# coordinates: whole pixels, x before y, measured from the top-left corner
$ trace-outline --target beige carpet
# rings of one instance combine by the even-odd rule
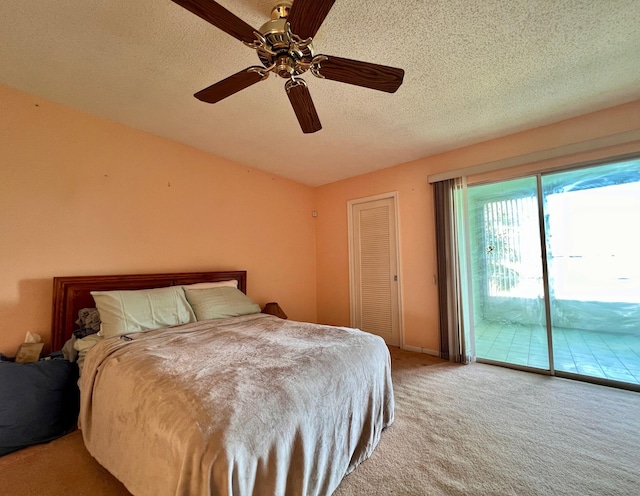
[[[393,374],[396,397],[396,423],[387,430],[372,457],[344,479],[334,496],[381,495],[640,495],[640,394],[572,381],[477,364],[466,366],[451,365],[423,355],[393,350]],[[32,447],[0,458],[0,494],[16,496],[37,495],[128,495],[127,491],[86,453],[78,432],[48,444]]]

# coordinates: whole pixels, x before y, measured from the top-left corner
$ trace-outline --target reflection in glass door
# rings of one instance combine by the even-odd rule
[[[546,319],[537,193],[537,179],[533,176],[520,179],[470,187],[468,191],[469,245],[471,260],[473,315],[476,357],[484,359],[543,369],[549,369],[549,354]]]

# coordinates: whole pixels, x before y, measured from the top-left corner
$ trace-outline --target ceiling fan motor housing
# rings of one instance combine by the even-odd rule
[[[301,74],[308,70],[314,55],[313,47],[310,40],[301,40],[291,32],[289,24],[286,17],[279,17],[266,22],[260,29],[260,33],[264,38],[266,46],[255,49],[262,64],[267,68],[275,65],[275,72],[283,78],[290,78]]]

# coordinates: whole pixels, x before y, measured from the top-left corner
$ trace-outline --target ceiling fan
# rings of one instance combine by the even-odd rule
[[[285,88],[294,111],[304,133],[314,133],[322,128],[306,82],[299,76],[308,70],[317,77],[392,93],[402,84],[404,73],[402,69],[327,55],[316,55],[312,43],[314,37],[336,0],[282,0],[273,8],[270,21],[266,22],[258,31],[213,0],[171,0],[234,37],[256,51],[262,65],[249,67],[196,93],[195,97],[203,102],[215,103],[267,78],[271,72],[287,80]]]

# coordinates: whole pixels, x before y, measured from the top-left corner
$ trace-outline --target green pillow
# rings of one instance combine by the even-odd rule
[[[216,319],[252,314],[261,312],[260,307],[256,304],[247,296],[238,289],[231,287],[215,287],[203,289],[191,289],[185,288],[186,297],[195,314],[197,321]]]
[[[106,338],[130,333],[146,331],[189,323],[195,321],[195,316],[185,297],[183,287],[177,286],[144,290],[108,291],[91,291],[99,312],[102,325],[101,333]]]

